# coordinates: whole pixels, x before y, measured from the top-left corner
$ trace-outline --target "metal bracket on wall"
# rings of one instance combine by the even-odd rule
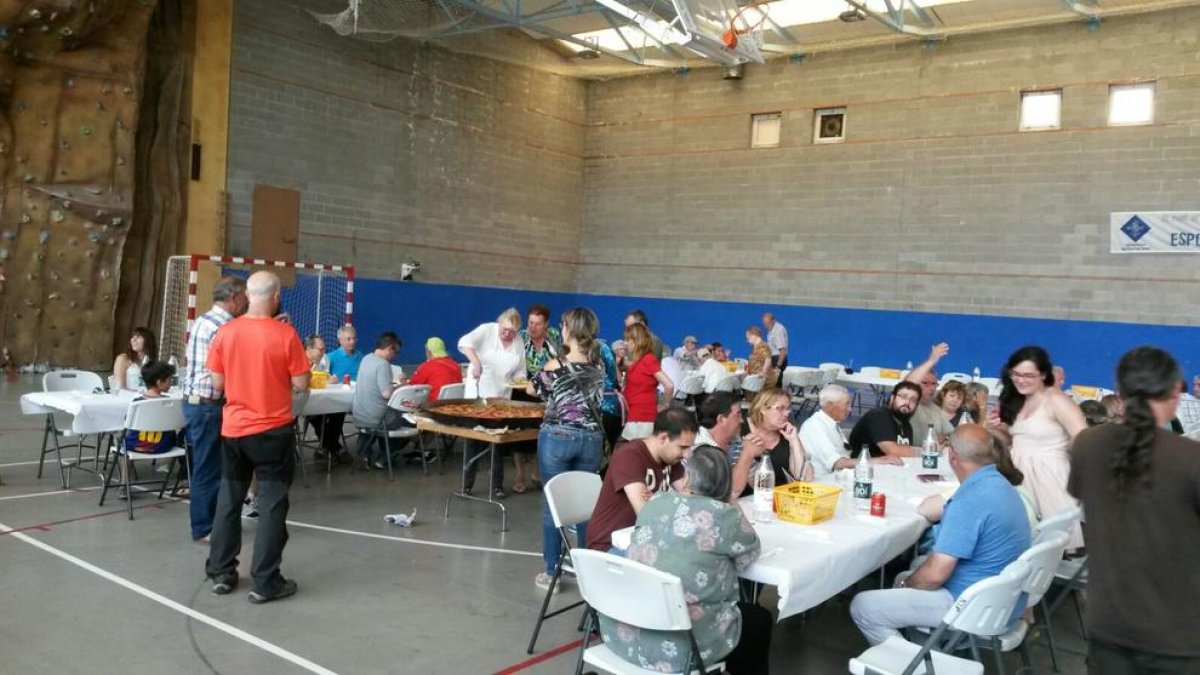
[[[1062,4],[1071,11],[1090,18],[1095,18],[1099,17],[1101,12],[1098,0],[1061,0]]]

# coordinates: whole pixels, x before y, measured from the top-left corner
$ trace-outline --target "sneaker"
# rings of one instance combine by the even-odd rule
[[[243,507],[241,517],[245,519],[255,519],[259,517],[258,506],[258,501],[256,496],[246,498],[243,503]]]
[[[423,455],[423,461],[426,463],[430,463],[438,459],[438,454],[433,451],[425,451]]]
[[[123,500],[128,500],[129,496],[125,486],[120,486],[117,492],[118,499]]]
[[[492,493],[493,499],[498,500],[503,500],[507,498],[507,493],[501,488],[495,488]]]
[[[271,595],[266,595],[252,590],[248,595],[248,600],[253,604],[262,604],[285,598],[294,595],[297,591],[297,583],[292,580],[285,580],[280,588]]]
[[[211,577],[209,578],[213,583],[212,590],[212,594],[220,596],[227,595],[232,592],[237,585],[239,580],[237,572]]]
[[[543,572],[537,574],[535,578],[535,586],[543,590],[549,590],[553,579],[552,575]],[[554,584],[553,594],[558,594],[561,590],[561,578],[559,583]]]

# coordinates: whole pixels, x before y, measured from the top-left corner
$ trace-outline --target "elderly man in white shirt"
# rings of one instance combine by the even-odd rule
[[[701,361],[701,365],[698,374],[704,377],[704,383],[703,388],[704,392],[710,394],[714,392],[721,381],[727,377],[729,373],[725,366],[714,358],[708,348],[702,348],[698,352]]]
[[[799,437],[814,468],[814,481],[828,480],[835,470],[855,468],[855,460],[850,457],[845,445],[846,441],[838,426],[848,418],[851,410],[851,397],[846,388],[836,384],[831,384],[823,387],[819,394],[820,410],[809,417],[800,428]],[[902,464],[900,458],[886,456],[871,459],[871,463]]]

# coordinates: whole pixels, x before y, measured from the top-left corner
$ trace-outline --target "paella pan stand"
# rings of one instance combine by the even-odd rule
[[[465,493],[467,465],[481,459],[486,453],[489,457],[489,477],[497,461],[503,461],[503,455],[497,452],[498,446],[508,443],[536,440],[541,422],[541,416],[516,418],[494,417],[484,418],[443,413],[439,409],[449,405],[477,404],[476,399],[450,399],[441,401],[432,401],[422,405],[422,416],[418,420],[418,429],[464,439],[477,441],[486,444],[485,448],[473,454],[470,444],[464,444],[462,469],[459,489],[447,497],[444,516],[448,518],[451,504],[455,498],[493,504],[500,509],[502,519],[501,532],[507,531],[507,511],[504,504],[493,499],[490,487],[485,491],[486,498]],[[494,402],[505,406],[545,408],[541,404],[516,402],[505,399],[489,399],[488,403]],[[475,427],[490,429],[509,428],[506,432],[498,434],[481,431]]]

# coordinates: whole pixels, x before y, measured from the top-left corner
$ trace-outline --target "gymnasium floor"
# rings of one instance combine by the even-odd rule
[[[291,492],[290,535],[282,571],[299,583],[299,594],[280,602],[256,607],[245,600],[253,523],[247,524],[240,586],[231,596],[213,597],[202,571],[207,549],[190,542],[186,503],[139,494],[135,522],[127,520],[124,503],[113,496],[99,508],[96,477],[77,471],[70,491],[62,491],[53,465],[37,480],[35,459],[41,442],[41,418],[21,416],[18,396],[39,387],[28,374],[17,383],[0,383],[0,525],[1,671],[12,673],[240,673],[336,672],[345,673],[571,673],[574,665],[575,614],[547,621],[533,657],[525,649],[542,595],[531,583],[541,564],[539,498],[534,492],[508,497],[510,532],[499,533],[499,511],[493,506],[455,501],[448,520],[442,514],[446,496],[454,488],[457,457],[448,464],[446,474],[423,477],[419,468],[403,469],[392,484],[384,472],[360,472],[341,467],[328,477],[310,467],[310,488],[297,481]],[[777,624],[773,638],[773,672],[845,673],[847,660],[866,646],[847,616],[846,600],[837,598],[808,614]],[[1070,603],[1065,603],[1055,623],[1064,673],[1083,673],[1082,642]],[[406,530],[384,523],[383,514],[419,509],[415,527]],[[1038,672],[1051,673],[1046,649],[1033,647]],[[1009,673],[1020,664],[1011,654]]]

